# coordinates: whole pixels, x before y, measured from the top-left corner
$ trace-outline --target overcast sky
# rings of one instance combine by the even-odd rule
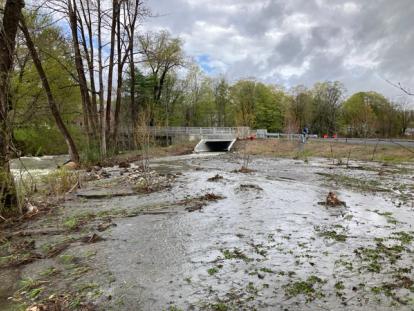
[[[390,86],[385,79],[400,83],[414,90],[414,6],[413,0],[367,0],[351,1],[329,0],[147,0],[147,4],[153,13],[161,16],[146,20],[145,29],[167,29],[175,36],[182,37],[186,54],[196,59],[206,73],[212,75],[223,74],[232,79],[254,77],[264,82],[283,85],[288,87],[300,84],[311,86],[317,81],[338,80],[344,83],[348,92],[376,90],[397,101],[401,92]]]

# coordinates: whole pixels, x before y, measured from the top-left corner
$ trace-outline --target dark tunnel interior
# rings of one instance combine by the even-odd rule
[[[206,151],[211,152],[219,152],[228,151],[228,149],[232,141],[207,141],[205,144],[208,150]]]

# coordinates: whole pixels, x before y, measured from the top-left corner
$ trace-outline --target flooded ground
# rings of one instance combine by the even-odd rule
[[[79,299],[91,301],[102,310],[375,310],[412,310],[414,306],[414,166],[408,165],[383,166],[377,163],[353,162],[349,166],[337,165],[326,159],[293,160],[256,157],[249,166],[251,173],[239,173],[241,162],[233,153],[166,158],[152,161],[150,167],[168,180],[168,188],[150,193],[137,193],[136,185],[141,179],[133,179],[135,167],[121,169],[117,167],[105,170],[109,177],[92,182],[62,205],[56,218],[35,220],[30,228],[64,229],[63,233],[53,235],[54,244],[71,238],[73,242],[55,257],[38,260],[2,272],[9,280],[30,278],[36,285],[26,287],[25,297],[31,293],[34,301],[59,293],[77,291]],[[322,204],[332,189],[347,206],[331,207]],[[36,250],[52,246],[50,236],[40,235],[36,237]],[[96,232],[103,240],[87,244],[79,238]],[[3,288],[2,299],[15,289]]]

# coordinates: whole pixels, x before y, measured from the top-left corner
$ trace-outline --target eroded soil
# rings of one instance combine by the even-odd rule
[[[29,304],[55,302],[73,309],[124,310],[381,310],[412,310],[414,306],[414,169],[412,165],[384,166],[378,163],[354,162],[349,165],[333,165],[331,161],[322,159],[299,160],[255,158],[249,166],[251,173],[237,173],[242,163],[233,153],[207,156],[183,156],[154,160],[150,166],[156,172],[153,177],[164,185],[152,191],[140,191],[142,182],[136,167],[107,169],[107,177],[87,184],[48,215],[35,218],[21,225],[19,236],[7,231],[1,247],[0,276],[3,281],[0,287],[0,310],[11,308],[19,303]],[[329,191],[334,191],[346,206],[330,207],[322,204]]]

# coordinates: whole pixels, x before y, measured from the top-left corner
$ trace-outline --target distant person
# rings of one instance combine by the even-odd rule
[[[309,131],[308,127],[305,126],[302,131],[302,137],[301,135],[302,141],[302,143],[306,143],[306,142],[308,138]]]

